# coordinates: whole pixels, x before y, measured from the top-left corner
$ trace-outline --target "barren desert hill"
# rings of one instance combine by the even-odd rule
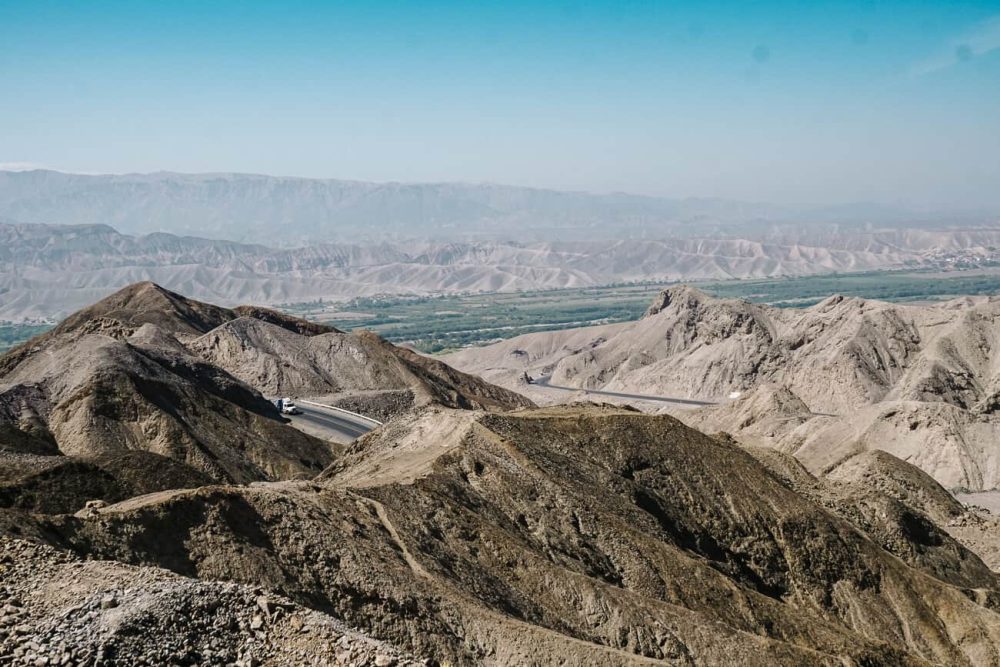
[[[1000,665],[1000,584],[996,520],[956,503],[930,476],[890,454],[852,453],[820,473],[778,448],[740,445],[726,435],[709,437],[672,417],[593,403],[536,408],[521,396],[366,334],[344,334],[250,309],[218,309],[147,284],[134,286],[0,360],[0,557],[31,559],[35,569],[6,564],[0,589],[19,602],[0,618],[0,655],[97,650],[89,633],[98,632],[104,657],[118,664],[202,660],[233,653],[234,632],[248,633],[238,652],[280,667],[305,659],[402,663],[418,657],[433,664],[785,664]],[[410,408],[340,451],[284,425],[259,388],[386,391],[407,386],[415,398]],[[661,298],[643,322],[666,322],[672,353],[783,338],[788,324],[764,308],[737,302],[714,304],[696,291],[678,290]],[[773,398],[752,405],[796,416],[809,406],[786,388],[772,384]],[[45,579],[57,572],[86,597],[72,611]]]
[[[638,322],[523,336],[483,348],[469,349],[442,357],[448,363],[502,385],[523,390],[537,400],[557,400],[566,395],[523,384],[523,373],[544,378],[557,386],[719,403],[681,416],[706,432],[725,430],[758,444],[769,444],[799,456],[813,472],[822,472],[860,449],[881,448],[920,466],[949,488],[988,489],[1000,484],[1000,451],[995,445],[1000,429],[995,409],[1000,370],[1000,348],[996,335],[1000,311],[1000,299],[993,297],[964,298],[933,305],[905,305],[835,296],[807,309],[781,309],[739,300],[716,299],[684,286],[664,290]]]
[[[354,336],[262,308],[244,307],[232,310],[188,299],[149,282],[132,285],[70,317],[58,326],[0,357],[0,444],[6,505],[41,508],[78,508],[88,497],[116,499],[145,492],[215,482],[245,483],[315,475],[332,461],[340,446],[313,437],[289,426],[265,395],[356,394],[405,393],[410,399],[398,409],[435,402],[459,408],[507,408],[531,405],[525,398],[386,343],[373,335]],[[73,479],[77,492],[58,495],[58,502],[49,502],[41,490],[58,486],[61,474]],[[311,345],[325,354],[306,359],[303,352]],[[282,341],[283,345],[265,345],[265,341]]]
[[[216,309],[150,285],[138,285],[7,356],[4,364],[0,468],[0,554],[22,553],[38,562],[37,571],[18,567],[2,583],[19,599],[18,632],[0,631],[0,651],[92,650],[79,628],[100,629],[105,655],[126,662],[181,660],[207,649],[221,655],[232,646],[200,647],[207,626],[221,638],[248,627],[257,640],[239,648],[278,666],[295,663],[275,645],[330,659],[329,646],[302,636],[341,637],[338,645],[389,665],[416,657],[438,664],[844,664],[1000,664],[1000,578],[961,538],[993,555],[995,522],[956,503],[927,475],[888,454],[854,457],[819,476],[775,448],[756,449],[705,435],[670,416],[589,404],[536,408],[522,397],[375,337],[322,330],[248,309]],[[394,419],[339,452],[281,423],[258,389],[409,388],[418,400]],[[768,310],[733,302],[724,311],[732,316],[677,342],[679,348],[728,336],[781,335],[767,324]],[[87,592],[86,617],[63,611],[55,591],[41,580],[58,570]],[[668,317],[681,330],[685,321],[675,310],[708,308],[696,292],[679,292],[661,301],[645,321]],[[791,415],[804,404],[785,390],[777,403]],[[113,504],[81,506],[97,496]],[[148,483],[150,468],[158,471],[158,485]]]
[[[998,590],[997,576],[918,509],[854,479],[840,480],[836,489],[802,471],[809,492],[799,490],[741,448],[705,436],[673,419],[618,408],[576,405],[490,414],[430,406],[362,439],[317,480],[203,488],[156,494],[71,516],[3,518],[55,546],[140,568],[159,566],[202,581],[227,580],[272,591],[336,617],[358,632],[439,664],[733,664],[998,664],[1000,617],[991,601]]]
[[[522,373],[550,377],[553,385],[716,401],[768,380],[791,386],[815,411],[834,411],[880,399],[894,379],[899,360],[915,344],[913,328],[902,315],[908,307],[834,296],[808,310],[781,309],[737,299],[717,299],[687,285],[665,289],[651,304],[644,317],[636,322],[526,335],[483,348],[470,349],[444,356],[445,360],[489,378],[509,382]],[[828,383],[814,383],[815,371],[820,365],[828,375]],[[837,386],[837,393],[827,392],[830,384]]]
[[[187,333],[198,321],[162,316],[156,318],[166,329],[151,323],[140,312],[96,307],[94,319],[76,318],[0,358],[0,421],[54,445],[54,451],[37,453],[67,456],[90,462],[112,460],[127,452],[145,452],[153,456],[169,458],[216,481],[244,482],[285,477],[320,469],[329,463],[334,452],[330,445],[286,426],[274,406],[257,391],[221,369],[191,355],[170,332]],[[148,294],[152,288],[141,286],[136,290]]]
[[[240,316],[250,316],[307,335],[335,332],[334,328],[293,317],[271,309],[254,306],[241,306],[234,309],[225,308],[188,298],[148,281],[142,281],[126,286],[101,300],[70,315],[49,331],[0,356],[0,373],[5,372],[29,355],[55,340],[95,332],[121,338],[133,335],[144,325],[153,325],[147,332],[159,331],[180,342],[196,337]]]
[[[696,409],[677,414],[692,426],[714,432],[727,429],[744,443],[774,447],[782,451],[792,453],[812,471],[819,475],[832,470],[859,452],[870,450],[886,451],[925,470],[948,489],[955,491],[982,491],[994,489],[998,484],[998,453],[996,445],[1000,429],[996,416],[991,413],[979,413],[942,401],[905,401],[888,399],[843,415],[817,415],[810,412],[788,413],[784,419],[774,419],[749,404],[758,400],[756,395],[770,390],[761,388],[752,390],[733,403]],[[735,413],[744,415],[734,419]]]
[[[336,331],[306,335],[255,317],[241,317],[225,323],[190,342],[189,348],[201,358],[229,372],[269,395],[342,396],[358,392],[408,392],[411,396],[406,407],[434,402],[458,408],[506,408],[530,406],[530,401],[515,392],[491,385],[477,377],[456,371],[440,361],[428,358],[392,344],[369,332],[347,333]]]

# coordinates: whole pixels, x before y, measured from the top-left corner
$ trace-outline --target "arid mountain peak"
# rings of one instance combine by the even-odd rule
[[[670,307],[680,307],[693,308],[712,299],[709,295],[699,289],[686,285],[679,285],[662,290],[656,297],[644,313],[644,317],[653,316]]]
[[[270,637],[270,647],[249,643],[244,649],[282,666],[304,657],[330,658],[329,645],[300,638],[334,636],[352,651],[342,661],[377,659],[387,665],[417,656],[438,664],[795,664],[812,663],[1000,665],[1000,578],[950,530],[992,553],[996,523],[955,503],[929,476],[890,454],[854,451],[805,460],[802,449],[743,446],[726,434],[709,437],[671,417],[592,403],[536,408],[522,396],[366,333],[346,334],[255,309],[219,310],[145,284],[75,317],[74,325],[35,340],[6,361],[0,391],[0,558],[19,552],[39,567],[11,569],[0,590],[27,599],[14,634],[0,633],[0,651],[12,650],[28,635],[48,645],[67,628],[107,627],[103,647],[125,662],[181,660],[150,633],[185,643],[196,627],[222,626],[210,636]],[[593,363],[619,358],[616,381],[679,356],[673,373],[704,364],[700,382],[762,379],[771,359],[807,364],[793,355],[829,335],[822,322],[836,322],[837,336],[875,340],[898,320],[902,331],[924,331],[904,316],[873,305],[848,329],[843,321],[857,305],[830,304],[809,314],[800,345],[787,343],[802,315],[674,289],[657,312],[637,322],[630,349],[611,328],[569,356],[588,355]],[[261,392],[409,393],[412,401],[382,426],[341,449],[289,428]],[[812,405],[787,381],[752,386],[735,415],[698,411],[692,416],[724,424],[741,439],[774,439],[813,423]],[[79,568],[70,552],[90,558],[86,583],[112,591],[114,602],[85,602],[86,617],[60,613],[63,598],[42,580]],[[822,358],[837,367],[856,357],[870,365],[861,343],[847,352]],[[711,361],[721,350],[748,369],[741,377]],[[297,646],[295,657],[277,657],[275,646]],[[211,316],[222,323],[197,335]],[[48,543],[55,551],[12,538]]]
[[[446,355],[447,362],[504,386],[516,387],[523,374],[550,376],[552,386],[718,403],[681,417],[708,431],[726,430],[755,444],[767,444],[797,455],[814,473],[823,471],[860,449],[881,448],[916,464],[949,488],[988,489],[1000,484],[1000,451],[989,444],[1000,438],[1000,377],[999,300],[993,298],[964,299],[919,307],[835,295],[807,309],[775,308],[738,300],[716,299],[682,285],[659,294],[644,318],[636,322],[522,336],[488,347]],[[539,402],[564,398],[530,386],[525,391]]]
[[[73,331],[86,323],[96,320],[110,320],[118,322],[132,330],[143,324],[152,323],[171,333],[186,335],[204,333],[232,318],[232,314],[229,310],[187,298],[149,281],[144,281],[130,285],[73,315],[62,323],[57,331],[64,332]]]
[[[108,479],[107,485],[81,485],[78,495],[69,494],[58,507],[86,501],[82,494],[113,499],[164,488],[151,470],[164,457],[187,471],[189,480],[244,483],[315,475],[333,460],[340,447],[290,427],[267,397],[339,395],[342,400],[360,393],[368,399],[382,392],[390,394],[397,411],[435,402],[457,408],[501,408],[531,405],[528,399],[394,346],[373,335],[356,336],[258,307],[227,309],[189,299],[149,282],[131,286],[71,316],[65,322],[0,358],[0,451],[11,451],[7,465],[9,503],[31,507],[35,496],[27,493],[40,469],[58,479],[59,471],[101,470],[94,479]],[[150,464],[145,477],[130,474],[144,455]]]

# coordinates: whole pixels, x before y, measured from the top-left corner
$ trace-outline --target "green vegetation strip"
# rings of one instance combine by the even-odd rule
[[[575,288],[499,294],[495,293],[414,297],[361,298],[338,304],[294,304],[286,307],[290,312],[327,321],[341,329],[350,330],[362,328],[374,330],[393,342],[409,344],[424,352],[436,353],[473,345],[482,345],[526,333],[636,320],[641,316],[657,292],[667,285],[650,284],[623,284],[592,288]],[[834,294],[892,301],[934,300],[957,296],[1000,293],[1000,273],[911,271],[877,272],[752,280],[736,280],[695,283],[697,287],[715,296],[746,299],[784,307],[812,305]]]
[[[479,345],[526,333],[635,320],[641,316],[661,286],[657,285],[613,285],[608,287],[424,297],[396,297],[360,298],[335,306],[339,312],[326,312],[325,318],[333,325],[345,330],[372,329],[395,343],[407,343],[425,352],[439,352],[471,345]],[[309,309],[319,304],[299,304],[285,309],[307,317],[319,315]]]
[[[436,353],[472,345],[482,345],[527,333],[637,320],[664,284],[644,283],[506,293],[488,293],[414,297],[388,297],[360,298],[344,303],[317,302],[283,305],[285,311],[316,320],[327,321],[344,330],[372,329],[393,342],[409,344],[422,351]],[[784,307],[812,305],[834,294],[892,301],[915,301],[1000,293],[1000,272],[958,271],[943,274],[935,271],[903,271],[824,275],[793,278],[717,281],[694,284],[714,296],[746,299]],[[49,324],[7,324],[0,324],[0,353],[52,328]]]
[[[43,333],[51,328],[54,325],[46,324],[2,324],[0,327],[0,354],[14,347],[36,335]]]
[[[897,302],[935,300],[965,295],[995,294],[1000,292],[1000,274],[971,272],[964,275],[960,271],[943,278],[939,272],[880,272],[759,280],[744,280],[699,284],[700,288],[713,295],[728,298],[740,298],[781,306],[802,307],[815,304],[834,294]]]

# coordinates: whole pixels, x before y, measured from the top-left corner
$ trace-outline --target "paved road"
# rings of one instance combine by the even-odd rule
[[[374,426],[371,422],[331,410],[327,410],[311,405],[305,405],[298,401],[297,406],[302,410],[302,414],[291,416],[292,422],[300,421],[327,434],[329,438],[337,440],[346,440],[351,441],[372,430]]]
[[[551,389],[575,392],[583,392],[587,394],[608,396],[629,399],[672,403],[699,406],[712,405],[716,405],[716,402],[659,396],[643,395],[584,389],[554,385],[550,384],[551,376],[540,376],[533,381],[535,385]]]
[[[588,394],[609,396],[636,400],[653,401],[689,405],[697,406],[718,405],[718,402],[657,396],[632,394],[584,389],[554,385],[550,384],[551,376],[540,376],[534,380],[533,384],[546,388],[564,391],[581,392]],[[811,416],[834,417],[840,416],[833,413],[811,412]]]
[[[962,503],[974,505],[985,508],[994,514],[1000,514],[1000,492],[996,491],[986,491],[984,492],[962,493],[953,493],[954,497]]]

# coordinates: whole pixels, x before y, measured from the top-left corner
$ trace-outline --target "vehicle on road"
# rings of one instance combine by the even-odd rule
[[[276,406],[282,414],[293,415],[297,415],[302,413],[301,409],[297,406],[291,398],[287,397],[275,400],[275,404]]]

